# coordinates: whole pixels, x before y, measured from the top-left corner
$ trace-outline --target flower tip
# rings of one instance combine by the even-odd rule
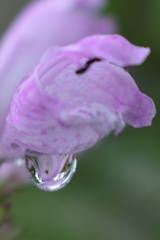
[[[148,47],[144,47],[142,48],[141,46],[140,57],[139,64],[138,65],[143,63],[149,55],[151,53],[151,49]]]
[[[124,115],[124,117],[127,123],[134,127],[134,128],[138,128],[150,126],[152,125],[152,121],[156,114],[156,108],[154,103],[152,99],[147,96],[143,95],[143,99],[139,100],[142,101],[141,105],[139,105],[139,111],[136,110],[136,112],[133,111],[132,113],[127,116],[128,115]]]
[[[149,117],[148,115],[148,121],[146,125],[144,125],[144,127],[151,126],[154,118],[156,115],[156,108],[154,103],[152,100],[152,108],[150,112],[148,113]]]

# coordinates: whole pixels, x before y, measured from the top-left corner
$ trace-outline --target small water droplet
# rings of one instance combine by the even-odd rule
[[[69,183],[76,170],[77,162],[75,154],[71,155],[57,155],[59,154],[52,155],[42,154],[44,155],[36,156],[30,156],[26,155],[25,157],[26,161],[26,165],[32,180],[37,187],[43,190],[50,191],[55,191],[60,189]]]

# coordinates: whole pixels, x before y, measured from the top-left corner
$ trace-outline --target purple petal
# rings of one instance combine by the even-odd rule
[[[104,6],[104,2],[106,5],[107,1],[103,0],[78,0],[79,3],[84,5],[86,8],[87,4],[89,7],[97,8],[101,8],[100,7]]]
[[[115,112],[111,109],[106,107],[101,104],[94,103],[89,105],[80,107],[77,108],[72,110],[67,114],[63,116],[63,120],[65,120],[66,124],[73,125],[77,127],[82,124],[91,125],[92,127],[101,137],[109,135],[111,131],[115,130],[115,134],[119,134],[123,129],[125,126],[122,115]]]
[[[88,35],[98,33],[113,33],[116,27],[114,22],[112,19],[102,18],[96,15],[95,11],[93,11],[92,4],[96,0],[86,2],[87,8],[83,3],[83,7],[79,7],[79,1],[65,0],[59,0],[57,1],[50,0],[36,1],[28,5],[12,24],[1,40],[0,51],[0,89],[2,89],[0,96],[0,116],[8,106],[14,92],[20,82],[32,69],[38,62],[41,56],[46,49],[52,45],[59,45],[61,46],[73,43]]]
[[[89,37],[82,40],[76,44],[70,46],[65,48],[65,52],[66,51],[68,50],[69,54],[76,52],[76,55],[78,52],[80,56],[85,56],[89,58],[92,58],[96,56],[96,57],[108,60],[109,62],[122,67],[126,67],[134,65],[138,65],[142,64],[150,53],[150,49],[149,48],[139,47],[132,44],[127,40],[123,37],[119,35],[104,35],[102,36],[98,35],[94,35],[96,36]]]
[[[124,129],[125,122],[135,127],[147,126],[151,124],[152,119],[155,115],[155,107],[152,99],[141,93],[130,75],[122,68],[109,62],[107,52],[102,61],[96,57],[98,52],[102,53],[100,42],[95,43],[95,51],[92,45],[90,50],[84,51],[84,39],[81,47],[80,43],[64,48],[53,48],[47,53],[41,62],[31,74],[22,81],[15,94],[12,102],[10,112],[7,118],[7,122],[3,141],[9,143],[18,143],[22,152],[28,149],[49,154],[72,154],[86,149],[95,144],[97,140],[113,131],[117,134]],[[81,74],[76,73],[79,66],[78,62],[85,66],[87,60],[91,63],[85,71]],[[0,153],[5,149],[1,143]],[[102,40],[102,47],[106,46]],[[101,37],[97,39],[106,39]],[[97,61],[92,60],[97,59]]]
[[[14,184],[24,183],[22,184],[29,182],[29,176],[26,169],[25,164],[26,163],[22,163],[18,165],[16,162],[12,161],[13,162],[6,162],[1,165],[0,170],[0,182],[5,181],[9,181],[7,180],[12,179],[12,185],[14,181]]]

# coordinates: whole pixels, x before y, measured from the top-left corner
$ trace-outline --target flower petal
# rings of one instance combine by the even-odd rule
[[[82,4],[86,6],[87,4],[89,7],[98,8],[104,6],[104,3],[107,4],[107,1],[103,0],[78,0],[80,4]]]
[[[29,183],[30,179],[25,166],[25,163],[22,163],[18,165],[16,162],[12,161],[10,162],[6,162],[1,165],[0,172],[0,182],[5,181],[9,181],[7,180],[12,179],[12,185],[14,181],[14,184],[18,183],[17,184],[17,185],[21,183]]]
[[[66,124],[73,125],[73,124],[77,127],[81,124],[91,125],[92,127],[101,137],[109,135],[111,131],[115,130],[115,134],[117,135],[118,134],[122,131],[125,126],[122,115],[115,112],[113,110],[106,107],[101,104],[94,103],[86,106],[79,107],[70,111],[67,115],[63,115],[63,120],[64,120]]]
[[[139,47],[132,44],[127,40],[123,37],[119,35],[104,35],[102,36],[98,35],[97,35],[85,38],[77,43],[78,44],[71,45],[65,48],[64,50],[69,52],[70,53],[74,53],[75,52],[82,56],[83,55],[89,58],[92,58],[96,56],[96,57],[108,60],[109,62],[122,67],[126,67],[134,65],[138,65],[142,64],[150,53],[150,49],[149,48]]]
[[[114,130],[117,134],[123,129],[125,122],[130,124],[135,127],[140,127],[150,125],[153,117],[155,116],[155,107],[152,99],[140,92],[133,79],[125,70],[118,66],[112,64],[105,60],[101,61],[93,62],[83,74],[76,74],[77,64],[73,59],[77,57],[81,63],[84,59],[84,55],[75,50],[73,56],[66,46],[66,48],[51,50],[52,54],[48,53],[47,58],[25,79],[21,83],[18,88],[12,102],[10,112],[7,118],[7,122],[4,139],[9,139],[10,143],[16,142],[24,152],[28,149],[49,154],[72,154],[86,149],[94,145],[98,139]],[[98,55],[91,55],[96,58]]]
[[[4,110],[8,107],[14,92],[20,82],[32,69],[38,62],[41,56],[46,49],[52,45],[61,45],[61,46],[73,43],[87,35],[98,33],[112,33],[115,29],[115,23],[110,19],[98,17],[91,7],[85,8],[85,4],[81,9],[79,6],[78,1],[68,0],[59,0],[57,1],[49,0],[43,1],[36,1],[28,5],[17,18],[13,23],[9,29],[4,35],[1,41],[0,50],[0,89],[2,89],[0,96],[0,117],[4,112]],[[71,34],[66,34],[67,31]]]

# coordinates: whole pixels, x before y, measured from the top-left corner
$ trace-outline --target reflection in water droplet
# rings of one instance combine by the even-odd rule
[[[37,187],[43,190],[50,191],[55,191],[60,189],[70,182],[71,179],[76,170],[77,162],[75,154],[71,155],[50,155],[42,154],[44,155],[34,156],[29,156],[27,155],[25,156],[27,169],[28,169],[32,180]]]

